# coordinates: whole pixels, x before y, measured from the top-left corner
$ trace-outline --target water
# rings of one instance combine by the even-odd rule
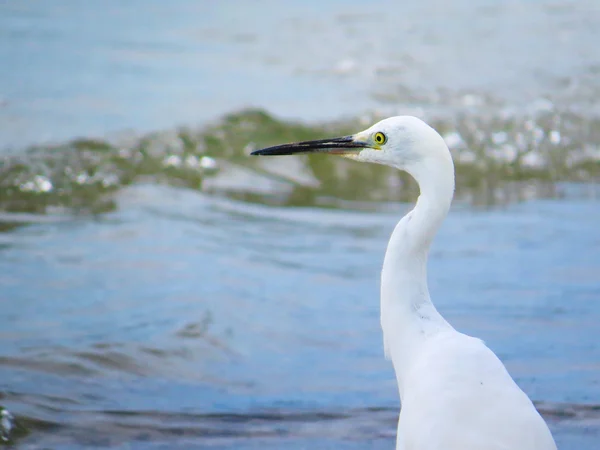
[[[531,108],[543,107],[549,102],[597,111],[600,30],[600,8],[595,0],[569,1],[538,0],[497,2],[488,0],[447,2],[434,0],[399,3],[388,1],[319,1],[287,2],[284,8],[277,0],[250,2],[238,0],[228,5],[180,0],[169,2],[137,0],[125,3],[109,0],[100,9],[72,0],[60,0],[47,3],[25,0],[0,4],[0,60],[5,68],[0,74],[0,147],[69,139],[75,135],[100,137],[127,129],[149,131],[210,120],[242,107],[260,106],[280,116],[317,120],[360,114],[371,107],[387,112],[454,105],[475,106],[491,102]]]
[[[438,128],[453,151],[457,167],[457,200],[433,247],[429,284],[437,307],[459,330],[482,337],[499,356],[548,421],[561,449],[595,449],[600,438],[600,254],[598,70],[599,8],[595,1],[454,2],[452,7],[433,0],[400,6],[391,2],[232,2],[226,7],[210,2],[104,2],[102,9],[66,0],[44,3],[25,1],[0,4],[0,62],[0,114],[0,301],[0,404],[13,414],[11,437],[17,448],[198,448],[393,449],[399,404],[391,364],[384,360],[378,308],[378,276],[388,236],[417,193],[409,179],[385,168],[326,158],[247,158],[251,148],[297,139],[348,134],[387,114],[409,112],[426,118]]]
[[[86,445],[118,445],[148,440],[170,447],[183,443],[252,448],[254,438],[272,445],[333,440],[339,448],[378,439],[391,446],[398,403],[391,365],[383,359],[378,316],[378,273],[387,237],[406,205],[392,206],[375,213],[263,207],[211,198],[185,191],[143,186],[121,192],[118,211],[98,218],[34,223],[3,235],[1,269],[5,300],[1,325],[4,405],[14,412],[43,421],[26,441],[59,447]],[[600,334],[597,327],[600,264],[597,225],[600,216],[596,201],[574,199],[570,201],[538,201],[486,212],[457,208],[443,227],[431,258],[431,291],[441,312],[460,329],[481,336],[503,359],[521,386],[542,406],[559,441],[591,449],[598,438],[599,413],[581,408],[599,399]],[[577,415],[562,414],[573,407]]]

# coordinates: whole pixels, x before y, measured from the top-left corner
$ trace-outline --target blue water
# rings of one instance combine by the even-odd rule
[[[0,2],[0,149],[41,142],[66,140],[75,136],[102,137],[129,129],[136,133],[213,121],[223,114],[248,106],[260,107],[284,117],[318,120],[360,115],[368,109],[387,114],[402,112],[420,113],[436,109],[502,105],[526,110],[547,107],[548,101],[597,114],[599,53],[596,45],[600,38],[600,8],[596,0],[504,2],[482,0],[447,3],[433,0],[415,2],[318,0],[280,2],[273,0],[220,2],[177,0],[166,3],[155,0],[105,0],[100,7],[73,0],[36,1]]]
[[[0,323],[3,404],[15,413],[50,421],[53,432],[37,431],[29,440],[74,449],[88,441],[102,446],[135,443],[135,448],[184,446],[175,434],[191,445],[248,448],[288,445],[302,449],[313,438],[320,448],[390,448],[393,442],[398,401],[391,365],[383,358],[378,299],[378,275],[388,235],[408,205],[392,205],[379,212],[332,211],[308,208],[292,209],[246,204],[163,187],[137,186],[119,194],[119,211],[93,220],[56,217],[3,234],[0,267],[4,311]],[[597,324],[600,319],[600,236],[597,226],[600,216],[597,200],[576,197],[569,200],[535,201],[493,210],[475,210],[457,205],[443,227],[433,249],[430,265],[431,294],[440,311],[460,330],[481,337],[501,357],[521,387],[546,410],[557,441],[591,449],[598,438],[598,414],[560,417],[570,408],[599,404],[600,334]],[[140,430],[149,434],[152,446],[145,447]]]

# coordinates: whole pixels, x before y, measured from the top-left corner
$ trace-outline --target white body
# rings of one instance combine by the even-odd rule
[[[432,304],[427,287],[427,258],[431,241],[449,209],[454,190],[454,168],[449,150],[438,133],[417,118],[399,117],[380,122],[363,133],[387,132],[390,161],[383,161],[385,149],[365,154],[363,159],[375,162],[384,162],[408,171],[419,183],[421,194],[414,209],[398,223],[389,242],[382,271],[381,298],[381,320],[386,355],[392,360],[396,374],[402,406],[398,422],[397,450],[555,450],[556,445],[546,424],[524,392],[515,383],[499,359],[481,340],[459,333],[446,322]]]
[[[514,382],[496,355],[480,340],[451,330],[437,333],[422,342],[418,356],[407,369],[404,381],[405,391],[402,397],[402,407],[398,426],[397,449],[416,450],[543,450],[557,449],[545,423],[529,399]]]

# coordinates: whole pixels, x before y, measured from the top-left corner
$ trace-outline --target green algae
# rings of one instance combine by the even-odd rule
[[[308,124],[278,120],[261,110],[245,110],[224,117],[215,123],[196,129],[190,127],[149,134],[128,142],[80,139],[58,145],[33,147],[18,153],[4,156],[0,163],[0,211],[42,213],[63,209],[71,212],[100,213],[115,209],[113,195],[123,187],[139,181],[169,184],[255,202],[289,205],[321,205],[334,207],[341,201],[366,202],[404,201],[414,199],[418,192],[416,185],[406,174],[382,166],[361,164],[341,158],[312,155],[285,159],[276,163],[272,158],[250,158],[249,153],[254,149],[280,143],[350,134],[366,127],[380,118],[376,117],[319,124]],[[560,181],[595,181],[600,175],[600,120],[583,117],[571,112],[550,111],[534,117],[463,115],[448,120],[432,119],[428,121],[445,137],[454,156],[457,178],[457,195],[475,203],[492,204],[505,197],[504,190],[518,191],[519,184],[547,186],[541,192],[554,192],[550,187]],[[268,189],[256,190],[256,183],[262,181],[274,181]],[[251,174],[245,184],[236,174],[236,170]]]

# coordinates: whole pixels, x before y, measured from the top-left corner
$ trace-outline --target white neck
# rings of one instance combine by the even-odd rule
[[[425,340],[439,331],[452,328],[438,312],[430,300],[427,281],[427,261],[430,245],[439,227],[448,213],[454,192],[454,168],[450,154],[446,146],[442,143],[445,148],[404,169],[416,179],[420,188],[420,196],[413,210],[403,217],[394,229],[388,245],[382,270],[381,287],[381,323],[383,331],[386,355],[392,360],[395,370],[401,399],[403,394],[403,381],[414,357]]]

